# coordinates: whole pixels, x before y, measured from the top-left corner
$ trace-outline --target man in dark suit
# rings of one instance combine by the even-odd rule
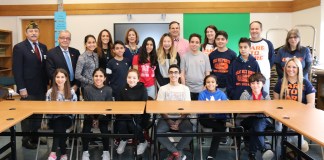
[[[46,45],[38,42],[39,34],[39,29],[37,23],[32,22],[26,26],[26,40],[23,41],[15,45],[13,49],[13,73],[17,89],[20,95],[22,100],[44,101],[47,88],[48,80],[46,70],[46,55],[47,49]],[[33,115],[26,119],[21,122],[21,126],[22,132],[36,132],[40,127],[42,115]],[[23,136],[22,140],[22,144],[24,148],[31,149],[36,149],[36,145],[32,143],[32,141],[37,142],[37,137],[33,137]]]
[[[76,48],[69,47],[71,39],[71,33],[66,30],[62,30],[64,31],[60,31],[58,40],[59,44],[60,45],[48,51],[47,58],[47,64],[46,64],[48,76],[53,80],[53,75],[56,69],[61,68],[65,69],[69,74],[70,82],[71,86],[76,92],[79,97],[78,87],[79,89],[80,83],[80,82],[74,78],[76,66],[77,61],[80,54],[79,50],[75,49]]]

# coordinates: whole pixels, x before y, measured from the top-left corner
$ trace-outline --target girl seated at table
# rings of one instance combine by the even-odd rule
[[[148,144],[144,137],[143,130],[142,125],[141,127],[142,121],[142,115],[135,115],[139,117],[136,117],[133,115],[117,115],[116,118],[116,126],[118,130],[118,133],[123,134],[127,134],[134,133],[136,125],[137,127],[137,135],[139,143],[137,147],[137,155],[140,155],[144,153],[146,148]],[[127,78],[127,83],[123,90],[121,91],[120,100],[123,101],[147,101],[148,97],[146,89],[143,83],[139,81],[140,75],[139,77],[139,72],[135,69],[131,69],[128,71]],[[121,155],[124,151],[127,143],[127,139],[126,138],[122,138],[117,149],[117,153]]]
[[[282,79],[277,82],[274,89],[274,99],[279,99],[294,100],[302,103],[307,105],[309,107],[315,107],[315,93],[316,91],[309,80],[304,77],[303,76],[303,70],[302,65],[299,59],[295,57],[293,57],[286,62],[284,69],[284,74]],[[302,137],[302,151],[305,152],[309,149],[308,144]],[[288,137],[288,141],[289,141],[296,145],[297,143],[297,137],[295,136],[293,137]],[[276,126],[278,130],[282,130],[282,125],[280,124]]]
[[[218,89],[217,88],[217,79],[215,75],[207,75],[204,79],[204,83],[203,83],[206,89],[199,93],[198,100],[201,101],[213,101],[228,100],[228,99],[224,92]],[[225,127],[226,121],[226,114],[202,114],[200,115],[199,116],[199,123],[204,127],[213,129],[213,132],[225,132],[226,126]],[[208,154],[208,155],[205,160],[211,160],[216,159],[216,155],[220,141],[221,137],[219,136],[213,136]]]
[[[83,97],[85,101],[111,101],[113,100],[112,95],[112,91],[111,87],[104,85],[107,77],[104,69],[100,68],[96,68],[93,73],[92,75],[94,83],[93,85],[89,85],[84,88],[84,97]],[[84,115],[83,128],[82,132],[85,133],[91,133],[91,128],[94,127],[99,127],[101,133],[106,134],[108,133],[108,124],[111,119],[110,116],[112,115],[107,115],[101,114],[103,115]],[[102,160],[110,160],[109,145],[109,137],[102,137],[103,147],[103,149]],[[88,151],[89,139],[90,138],[83,137],[82,140],[83,147],[83,151],[82,160],[90,160],[90,156]]]
[[[68,74],[64,69],[59,68],[54,72],[52,84],[52,88],[49,89],[46,94],[46,101],[77,101],[77,97],[74,91],[70,86],[70,82]],[[51,119],[49,119],[49,127],[53,129],[54,133],[66,133],[66,129],[70,128],[72,125],[72,115],[66,114],[56,114],[54,115],[47,115],[47,117]],[[56,151],[59,146],[61,154],[60,160],[67,160],[68,158],[66,152],[66,144],[67,136],[62,136],[58,137],[54,136],[53,138],[53,142],[51,152],[48,158],[48,160],[56,160],[57,158]]]

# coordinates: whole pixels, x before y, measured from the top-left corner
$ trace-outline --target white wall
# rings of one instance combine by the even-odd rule
[[[320,33],[319,33],[320,35],[318,39],[319,42],[319,46],[324,46],[324,0],[321,0],[321,4],[320,9],[321,10],[320,17],[321,15],[320,22]],[[318,50],[319,58],[320,62],[323,63],[324,63],[324,48],[322,48],[319,52]]]
[[[12,31],[13,44],[16,44],[18,41],[17,23],[17,17],[13,16],[0,16],[0,29],[8,30]]]
[[[92,34],[96,37],[102,29],[108,29],[114,36],[114,23],[168,23],[174,20],[181,23],[181,28],[183,28],[182,24],[183,20],[183,14],[167,14],[165,20],[161,20],[161,14],[133,14],[132,18],[129,22],[126,15],[89,15],[67,16],[67,29],[71,31],[72,37],[71,46],[75,47],[81,51],[79,52],[84,52],[84,37],[88,34]]]
[[[284,45],[287,32],[288,31],[285,31],[290,29],[292,25],[292,14],[290,13],[251,13],[250,16],[250,21],[258,21],[262,22],[263,26],[263,28],[262,37],[266,38],[272,42],[275,48],[277,48],[283,45]]]
[[[321,51],[320,46],[321,18],[321,6],[317,6],[319,7],[315,7],[308,9],[292,13],[292,26],[295,26],[298,28],[301,34],[301,44],[305,46],[313,46],[313,41],[314,33],[311,27],[304,27],[296,26],[297,25],[309,25],[314,27],[316,31],[316,36],[315,34],[316,39],[315,48],[316,50],[315,55],[320,56]]]
[[[164,22],[161,18],[161,14],[133,14],[131,22],[127,20],[127,16],[124,14],[119,14],[117,15],[77,15],[67,16],[67,28],[72,32],[72,37],[71,46],[78,48],[82,52],[84,51],[83,42],[84,36],[88,34],[92,34],[97,36],[100,31],[105,28],[113,33],[113,23],[143,23],[147,22],[154,23],[167,23],[174,20],[179,21],[182,25],[183,19],[183,14],[167,14]],[[266,33],[269,29],[274,28],[284,28],[288,30],[297,24],[309,24],[315,26],[317,31],[317,42],[315,46],[317,50],[317,56],[320,52],[320,46],[322,46],[320,40],[320,29],[323,25],[321,27],[321,9],[323,6],[320,7],[316,7],[305,10],[292,13],[251,13],[250,21],[257,20],[263,22],[263,37],[266,37]],[[20,19],[27,18],[32,18],[30,17],[0,16],[0,28],[14,31],[13,32],[13,44],[15,44],[21,40],[21,26]],[[268,33],[267,38],[273,42],[275,48],[283,45],[287,33],[283,31],[272,31]],[[307,31],[301,30],[302,34],[302,41],[304,45],[309,45],[306,43],[311,42],[309,37],[311,34]],[[31,17],[33,18],[43,18],[45,17]]]

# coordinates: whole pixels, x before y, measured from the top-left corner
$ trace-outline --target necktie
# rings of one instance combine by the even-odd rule
[[[74,74],[72,65],[71,60],[69,54],[69,52],[67,51],[63,51],[65,59],[67,63],[70,75],[70,81],[73,81],[74,79]]]
[[[34,50],[37,57],[40,62],[41,60],[41,58],[40,53],[38,48],[37,43],[34,42],[33,45],[34,43]]]

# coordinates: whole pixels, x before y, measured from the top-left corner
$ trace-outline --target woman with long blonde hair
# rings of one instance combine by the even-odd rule
[[[315,107],[315,90],[311,83],[304,77],[303,76],[303,72],[302,65],[299,59],[295,57],[293,57],[287,61],[284,68],[283,77],[282,79],[278,81],[274,89],[274,99],[279,99],[294,100],[302,103],[307,105],[309,107]],[[304,140],[303,135],[302,138],[302,146],[301,150],[304,152],[308,151],[309,147],[307,141]],[[292,136],[294,137],[288,137],[288,141],[295,145],[296,147],[297,143],[297,136]],[[276,124],[276,129],[278,130],[282,130],[282,126],[281,122]],[[292,157],[296,156],[292,153],[287,154]]]
[[[282,80],[279,80],[275,87],[274,92],[274,99],[291,99],[306,104],[307,106],[314,107],[315,105],[315,90],[310,81],[304,77],[303,76],[303,72],[302,65],[299,59],[295,57],[294,57],[290,59],[289,59],[285,65],[284,70],[284,72]]]
[[[180,65],[180,57],[176,50],[176,49],[174,46],[174,40],[173,42],[171,35],[168,33],[164,33],[166,34],[163,34],[160,40],[159,45],[157,51],[157,55],[158,67],[155,71],[155,76],[160,87],[169,83],[169,79],[168,70],[170,65],[175,64]]]

